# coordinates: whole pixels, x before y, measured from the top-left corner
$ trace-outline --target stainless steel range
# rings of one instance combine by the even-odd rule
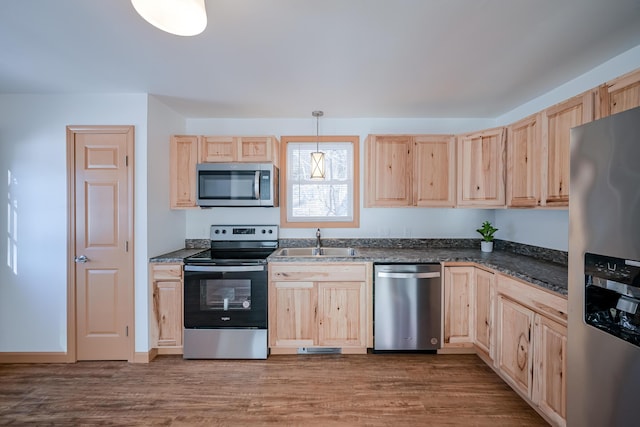
[[[266,258],[278,247],[278,225],[227,225],[221,226],[211,225],[211,249],[185,259],[184,272],[184,359],[265,359],[268,353],[267,310],[267,285],[268,279]]]

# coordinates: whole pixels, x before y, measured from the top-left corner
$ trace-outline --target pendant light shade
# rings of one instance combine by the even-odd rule
[[[311,152],[311,179],[325,179],[325,170],[324,153],[320,152]]]
[[[207,25],[207,18],[204,0],[131,0],[132,4],[139,15],[152,25],[164,31],[175,35],[184,36],[193,36],[202,33]]]
[[[316,119],[316,152],[311,152],[311,179],[325,179],[325,154],[319,151],[319,117],[323,116],[323,111],[313,111],[312,114]]]

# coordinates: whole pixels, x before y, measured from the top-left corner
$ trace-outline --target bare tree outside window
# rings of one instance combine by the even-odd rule
[[[282,137],[285,148],[286,157],[285,161],[286,171],[281,171],[281,175],[286,174],[284,187],[286,195],[281,195],[281,200],[286,200],[286,207],[282,206],[281,209],[286,209],[286,223],[326,223],[324,227],[331,227],[332,223],[343,227],[347,224],[351,225],[357,217],[356,209],[359,202],[355,185],[356,180],[355,156],[357,152],[357,144],[347,140],[342,141],[323,142],[319,143],[319,150],[325,153],[325,179],[311,179],[311,153],[316,151],[316,141],[299,141],[293,140],[287,141],[286,137]]]

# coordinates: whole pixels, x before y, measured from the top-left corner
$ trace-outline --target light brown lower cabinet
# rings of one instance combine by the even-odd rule
[[[471,266],[453,266],[444,268],[444,325],[443,348],[473,348],[474,332],[474,279],[475,267]]]
[[[493,329],[495,280],[493,272],[472,266],[450,266],[444,268],[444,327],[443,348],[450,349],[475,349],[482,352],[485,360],[493,360]]]
[[[478,268],[474,268],[475,314],[474,342],[477,351],[483,352],[485,357],[490,360],[494,360],[494,351],[495,339],[493,338],[494,332],[495,288],[495,275],[493,272]]]
[[[533,400],[546,415],[557,425],[566,426],[566,383],[567,361],[566,357],[567,351],[567,327],[537,314],[535,320],[534,347]]]
[[[497,301],[497,355],[495,363],[498,369],[514,388],[530,399],[532,395],[532,374],[533,358],[532,339],[534,318],[535,312],[499,294]]]
[[[443,352],[450,350],[473,350],[488,364],[515,390],[550,423],[555,426],[566,426],[566,385],[567,299],[503,274],[471,265],[450,265],[444,267],[444,323]]]
[[[371,276],[371,265],[366,263],[299,263],[269,263],[269,343],[271,354],[296,354],[299,348],[340,348],[343,353],[366,353],[368,343],[373,340],[368,337],[371,332],[367,325],[371,323],[372,309]]]
[[[496,286],[497,302],[496,319],[497,327],[495,368],[511,386],[530,402],[549,422],[556,426],[566,426],[566,393],[567,299],[498,273]]]
[[[151,347],[156,348],[159,354],[182,354],[183,350],[183,279],[181,263],[151,263],[150,268],[150,273],[152,293],[152,320],[150,325],[151,335]]]

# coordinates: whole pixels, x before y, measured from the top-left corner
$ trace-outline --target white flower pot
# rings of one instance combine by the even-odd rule
[[[493,242],[491,241],[481,241],[481,251],[484,252],[492,252],[493,250]]]

